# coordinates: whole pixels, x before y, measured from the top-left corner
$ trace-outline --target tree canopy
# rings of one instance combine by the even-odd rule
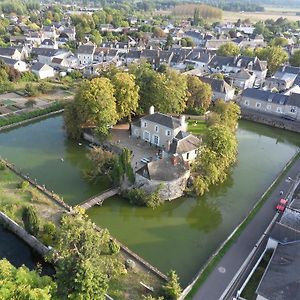
[[[227,43],[226,43],[220,46],[217,51],[217,55],[224,56],[235,56],[239,55],[240,51],[240,50],[239,46],[231,42]]]
[[[300,67],[300,50],[298,50],[294,52],[291,56],[289,61],[292,66],[296,67]]]

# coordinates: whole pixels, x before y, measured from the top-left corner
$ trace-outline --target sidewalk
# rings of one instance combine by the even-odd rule
[[[274,208],[280,197],[280,191],[284,191],[284,197],[295,182],[287,180],[288,177],[295,179],[300,171],[300,157],[294,163],[282,180],[275,188],[273,192],[256,215],[241,234],[207,278],[193,298],[193,300],[218,300],[222,295],[243,263],[250,253],[257,242],[264,232],[275,215],[275,210]]]

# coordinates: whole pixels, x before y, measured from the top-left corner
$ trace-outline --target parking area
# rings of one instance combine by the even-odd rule
[[[143,166],[147,160],[155,159],[158,157],[159,149],[154,146],[150,146],[149,143],[140,139],[130,136],[129,128],[129,124],[119,124],[112,129],[112,133],[110,138],[110,142],[122,148],[122,147],[127,148],[133,152],[132,165],[133,169],[136,170]]]

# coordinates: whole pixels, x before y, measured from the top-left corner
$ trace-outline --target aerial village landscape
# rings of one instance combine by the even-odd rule
[[[300,2],[296,0],[281,1],[277,0],[210,0],[196,1],[174,0],[60,0],[0,0],[0,300],[20,299],[143,300],[296,300],[300,298]]]

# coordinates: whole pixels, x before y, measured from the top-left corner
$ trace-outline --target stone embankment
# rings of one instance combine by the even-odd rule
[[[249,120],[267,125],[296,132],[300,133],[300,121],[295,121],[289,120],[276,116],[275,116],[261,112],[256,111],[244,108],[241,109],[242,117],[244,119]]]
[[[48,247],[47,247],[36,238],[28,233],[27,231],[6,215],[2,212],[0,210],[0,222],[5,225],[8,230],[12,232],[24,241],[40,255],[42,256],[46,255],[49,251]]]

